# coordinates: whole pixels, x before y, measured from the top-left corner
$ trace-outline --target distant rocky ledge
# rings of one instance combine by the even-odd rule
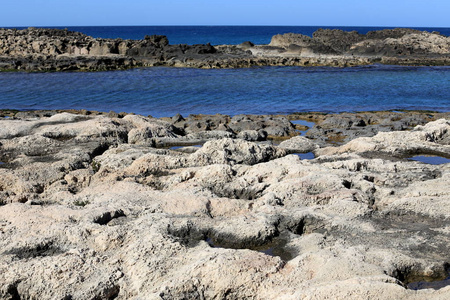
[[[450,38],[437,32],[430,32],[399,28],[368,32],[367,34],[361,34],[355,31],[347,32],[340,30],[320,29],[313,33],[313,37],[292,33],[274,36],[269,45],[255,45],[249,41],[238,45],[225,45],[213,46],[209,44],[189,45],[170,45],[166,36],[157,35],[147,36],[142,40],[104,39],[91,37],[81,33],[66,30],[38,28],[29,28],[24,30],[10,29],[0,29],[0,71],[22,70],[27,71],[93,71],[123,69],[138,67],[163,66],[204,68],[237,68],[255,66],[335,66],[339,67],[374,64],[375,63],[401,65],[450,65]]]

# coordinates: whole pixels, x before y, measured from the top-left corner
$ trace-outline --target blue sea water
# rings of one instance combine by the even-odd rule
[[[76,27],[51,27],[62,29],[67,28],[68,30],[81,32],[90,36],[97,38],[143,39],[145,35],[166,35],[171,44],[202,44],[211,43],[212,45],[233,44],[239,44],[249,40],[255,44],[269,44],[273,35],[293,32],[302,34],[312,36],[313,32],[320,28],[335,29],[339,29],[349,31],[355,30],[362,34],[375,30],[390,29],[395,27],[348,27],[308,26],[78,26]],[[448,36],[450,35],[450,28],[433,28],[417,27],[413,29],[429,31],[429,32],[436,31]],[[23,29],[23,26],[18,29]]]
[[[349,68],[315,67],[259,67],[239,69],[200,69],[159,67],[103,72],[29,73],[20,72],[10,73],[0,73],[0,108],[19,109],[83,109],[104,111],[131,112],[157,117],[170,116],[180,113],[185,116],[189,114],[271,114],[311,111],[331,112],[381,110],[418,109],[445,111],[450,111],[450,67],[407,67],[377,65]]]

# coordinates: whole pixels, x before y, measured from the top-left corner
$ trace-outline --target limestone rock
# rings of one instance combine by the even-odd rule
[[[443,145],[438,142],[446,137],[450,129],[450,122],[444,118],[430,123],[423,126],[417,126],[413,131],[403,132],[379,132],[376,136],[369,138],[364,137],[353,140],[343,146],[336,148],[329,148],[321,149],[317,152],[322,155],[327,154],[349,152],[363,153],[364,152],[386,152],[394,155],[401,156],[407,155],[411,153],[441,153],[448,156],[450,155],[450,145]]]
[[[199,165],[220,164],[242,164],[251,165],[277,158],[286,155],[286,152],[282,149],[277,148],[269,145],[260,145],[253,143],[240,140],[224,139],[214,141],[210,141],[204,144],[200,150],[191,155],[190,159],[192,162],[191,164]]]
[[[295,127],[284,117],[261,116],[251,115],[237,115],[232,117],[228,125],[233,131],[238,132],[249,130],[257,130],[255,131],[263,130],[267,132],[268,136],[275,136],[284,137],[288,136],[295,135]]]
[[[139,142],[153,138],[189,141],[185,135],[177,135],[172,127],[183,128],[165,121],[137,116],[123,118],[52,114],[1,120],[0,167],[0,299],[7,299],[182,299],[249,299],[327,299],[331,298],[380,299],[448,299],[450,286],[417,290],[408,288],[408,284],[427,280],[436,283],[448,277],[450,230],[449,192],[450,164],[430,165],[404,159],[400,154],[427,151],[448,155],[449,120],[442,119],[417,126],[412,131],[383,132],[371,137],[358,138],[338,147],[316,148],[316,139],[295,137],[282,143],[286,149],[269,144],[229,138],[211,139],[193,154]],[[330,119],[323,127],[337,124],[352,128],[371,126],[370,117],[344,115]],[[258,129],[270,127],[283,118],[256,116],[235,118],[233,123],[243,122],[242,128],[251,127],[254,120]],[[315,160],[301,160],[288,152],[315,148]],[[130,135],[142,128],[148,128],[147,135],[133,143]],[[330,116],[315,119],[318,125]],[[352,125],[362,120],[367,126]],[[409,118],[412,124],[421,118]],[[177,124],[185,121],[175,118]]]
[[[128,135],[128,139],[129,143],[134,144],[144,144],[148,143],[157,138],[174,138],[178,137],[179,130],[178,130],[173,126],[163,121],[157,120],[153,120],[143,117],[135,115],[128,115],[123,118],[123,120],[131,123],[135,128],[129,131]]]
[[[257,66],[349,66],[382,63],[405,65],[448,65],[450,60],[448,54],[448,38],[434,32],[430,33],[409,29],[401,28],[370,32],[364,35],[355,31],[347,32],[340,30],[319,29],[310,37],[294,33],[275,35],[269,45],[254,45],[249,42],[238,45],[229,45],[213,46],[209,44],[193,45],[170,45],[167,37],[158,35],[146,36],[140,40],[105,39],[89,37],[81,33],[65,30],[38,28],[21,29],[0,29],[0,69],[7,70],[40,71],[63,71],[84,70],[91,71],[125,69],[129,68],[158,66],[208,68],[237,68]]]
[[[273,36],[269,45],[276,47],[289,48],[290,51],[294,50],[293,46],[298,46],[301,53],[304,48],[308,49],[314,53],[336,54],[337,52],[331,48],[322,43],[318,42],[310,37],[301,34],[289,33],[285,33],[287,34]]]
[[[312,39],[313,38],[300,34],[288,33],[286,34],[273,36],[270,43],[271,46],[282,47],[287,47],[291,45],[292,44],[306,47],[310,46]]]
[[[281,148],[287,149],[293,152],[297,152],[304,153],[313,151],[317,149],[318,145],[314,143],[314,142],[307,138],[302,136],[297,136],[289,139],[280,143],[279,146]]]
[[[257,130],[243,130],[237,135],[237,139],[238,138],[249,141],[262,141],[266,140],[267,136],[267,132],[263,130],[255,131]]]

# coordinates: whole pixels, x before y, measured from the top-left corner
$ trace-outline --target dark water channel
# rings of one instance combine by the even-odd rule
[[[450,273],[445,279],[437,281],[422,281],[414,282],[410,283],[407,285],[408,289],[416,290],[425,289],[433,289],[437,290],[445,287],[450,285]]]
[[[289,240],[287,237],[276,237],[270,242],[266,244],[259,246],[248,248],[247,249],[260,252],[270,256],[276,256],[280,257],[283,261],[288,261],[294,258],[296,256],[288,250],[286,246]],[[223,248],[234,249],[236,248],[227,247],[215,241],[211,237],[207,237],[205,241],[209,244],[210,247],[215,248]]]

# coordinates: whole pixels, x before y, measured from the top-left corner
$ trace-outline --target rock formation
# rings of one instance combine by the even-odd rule
[[[436,33],[423,32],[410,29],[393,29],[369,32],[365,36],[354,31],[346,32],[339,30],[320,29],[314,33],[312,38],[304,35],[292,33],[274,36],[269,45],[255,45],[249,41],[238,45],[170,45],[167,37],[157,35],[145,36],[143,40],[129,40],[92,38],[81,33],[55,29],[30,28],[25,30],[7,29],[0,29],[0,70],[53,71],[82,70],[101,70],[122,69],[141,66],[164,66],[210,68],[233,68],[255,66],[315,66],[350,66],[377,63],[416,65],[450,65],[450,38]]]
[[[450,158],[450,119],[448,114],[394,112],[332,115],[313,114],[282,116],[197,116],[156,119],[134,115],[47,112],[1,112],[11,116],[0,121],[0,299],[354,299],[446,299],[450,297],[450,287],[447,278],[450,267],[449,245],[450,239],[450,164],[431,165],[405,159],[416,154],[432,154]],[[335,124],[345,137],[336,146],[317,136],[329,124]],[[301,118],[317,123],[304,137],[295,136],[295,126],[288,121]],[[311,160],[300,160],[292,151],[313,151],[317,157]],[[440,288],[414,289],[421,281],[442,282]],[[398,124],[394,129],[381,122],[395,117]],[[189,147],[202,138],[203,147]],[[347,142],[347,133],[360,132],[359,137],[353,133]],[[286,140],[277,146],[275,137]]]

